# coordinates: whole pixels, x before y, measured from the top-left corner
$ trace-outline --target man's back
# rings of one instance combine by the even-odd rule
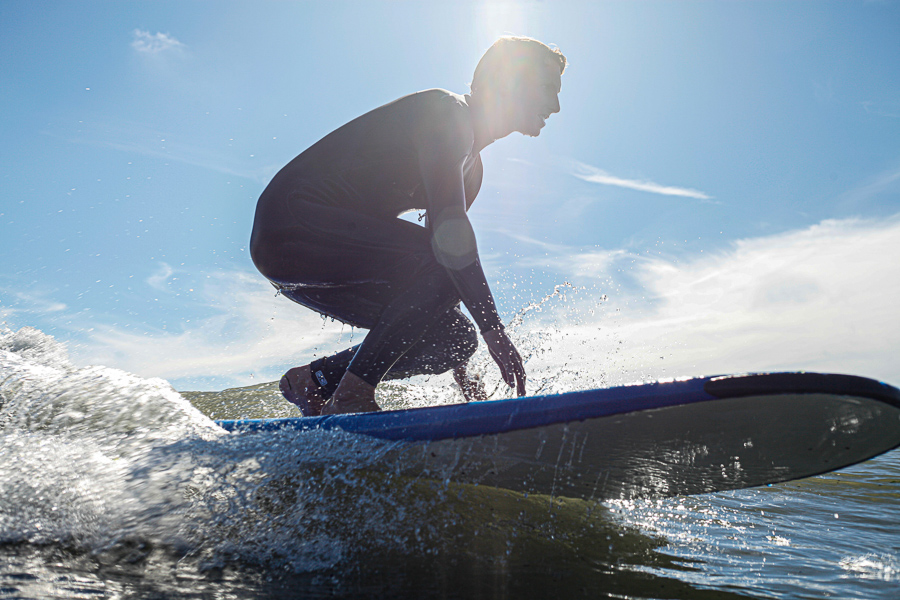
[[[473,135],[471,117],[465,97],[440,89],[432,89],[409,95],[364,114],[327,135],[291,161],[274,177],[261,198],[256,218],[272,224],[281,224],[291,220],[290,205],[292,201],[301,200],[341,207],[383,218],[393,218],[408,210],[430,208],[425,192],[420,162],[421,151],[438,146],[447,153],[447,160],[464,161],[467,204],[471,203],[480,188],[482,173],[480,155],[472,153]]]

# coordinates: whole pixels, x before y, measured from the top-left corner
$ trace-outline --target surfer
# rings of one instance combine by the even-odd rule
[[[549,116],[559,111],[558,96],[567,59],[557,50],[531,38],[505,37],[495,42],[478,62],[468,94],[460,95],[439,88],[408,95],[365,114],[340,127],[297,156],[274,176],[258,201],[250,244],[251,256],[257,268],[285,297],[330,317],[370,331],[361,344],[286,372],[280,383],[281,392],[307,416],[379,410],[374,391],[380,380],[451,371],[468,401],[486,397],[479,381],[467,373],[466,365],[479,344],[475,328],[460,310],[460,301],[466,306],[505,382],[524,396],[526,375],[521,357],[505,331],[480,262],[474,232],[466,213],[481,187],[483,168],[479,152],[494,141],[515,132],[537,137]],[[397,217],[405,212],[425,209],[424,227]]]

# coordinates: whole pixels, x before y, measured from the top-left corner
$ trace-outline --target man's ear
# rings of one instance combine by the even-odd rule
[[[505,102],[515,97],[519,89],[521,82],[521,73],[516,74],[512,74],[508,77],[504,77],[501,81],[497,82],[495,89],[497,96]]]

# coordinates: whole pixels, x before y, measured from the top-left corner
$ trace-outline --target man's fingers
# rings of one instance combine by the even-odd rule
[[[506,361],[501,370],[505,381],[509,387],[516,387],[518,397],[524,395],[524,389],[525,375],[524,368],[518,353],[513,350],[505,357]]]
[[[501,373],[501,377],[508,386],[512,387],[515,384],[510,371],[505,363],[507,357],[503,357],[499,354],[491,349],[489,350],[491,355],[498,367]]]
[[[501,372],[501,375],[504,381],[509,387],[513,387],[515,384],[515,376],[512,371],[507,364],[505,360],[501,360],[498,364]]]
[[[485,334],[484,338],[488,345],[489,352],[501,371],[501,375],[505,383],[510,387],[516,389],[517,397],[525,396],[525,386],[526,378],[524,366],[521,357],[516,349],[504,332],[500,331],[499,333],[491,333]]]
[[[516,352],[514,358],[515,373],[517,386],[517,397],[523,397],[526,393],[525,389],[526,377],[524,366],[518,353]]]

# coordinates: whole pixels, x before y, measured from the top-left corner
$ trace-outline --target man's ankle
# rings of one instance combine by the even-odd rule
[[[380,410],[375,400],[375,387],[349,371],[347,371],[342,378],[340,383],[331,400],[328,401],[323,409],[322,414],[340,414],[366,412],[371,412]]]

